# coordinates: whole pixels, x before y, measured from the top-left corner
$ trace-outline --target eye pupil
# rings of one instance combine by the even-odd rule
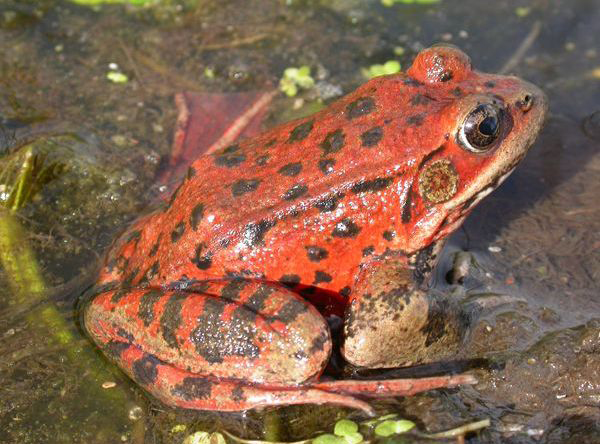
[[[462,146],[470,151],[477,152],[483,152],[489,150],[497,139],[500,133],[500,128],[502,124],[502,110],[494,104],[480,104],[467,115],[458,134],[458,141]]]
[[[498,119],[494,116],[487,116],[479,125],[479,132],[486,136],[494,136],[498,129]]]

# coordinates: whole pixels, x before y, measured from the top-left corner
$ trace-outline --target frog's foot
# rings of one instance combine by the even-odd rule
[[[349,380],[329,381],[312,384],[316,388],[331,392],[341,393],[349,395],[356,395],[372,397],[411,396],[415,394],[435,389],[455,387],[461,385],[475,384],[477,381],[472,375],[466,374],[453,375],[434,377],[379,380]]]

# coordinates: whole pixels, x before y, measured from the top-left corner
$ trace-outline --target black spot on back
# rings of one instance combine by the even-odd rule
[[[415,115],[411,116],[406,119],[407,124],[417,126],[423,125],[422,124],[425,118],[425,113]]]
[[[171,233],[171,241],[174,243],[178,241],[184,233],[185,231],[185,222],[181,221],[175,226],[175,227]]]
[[[195,264],[198,269],[202,270],[206,270],[210,268],[212,264],[212,260],[213,254],[212,252],[205,252],[206,244],[204,243],[199,243],[196,247],[194,256],[190,261]]]
[[[324,248],[317,246],[306,246],[307,254],[310,261],[314,262],[318,262],[328,257],[328,251]]]
[[[233,196],[238,197],[246,193],[254,191],[259,187],[260,181],[259,179],[238,179],[232,186],[232,192]]]
[[[323,141],[320,146],[323,150],[325,155],[337,152],[342,149],[345,143],[345,136],[341,128],[334,131],[329,133],[328,133]]]
[[[302,184],[297,184],[293,186],[281,196],[282,199],[288,201],[293,200],[300,197],[305,194],[308,190],[308,187]]]
[[[333,231],[332,232],[332,236],[346,238],[353,237],[357,236],[361,229],[361,228],[354,223],[351,218],[345,218],[337,223]]]
[[[186,179],[189,180],[196,176],[196,170],[191,166],[189,166],[186,175]]]
[[[415,79],[410,77],[406,77],[403,81],[403,84],[407,86],[413,86],[413,87],[422,85],[422,83]]]
[[[190,217],[190,224],[193,230],[196,231],[198,227],[198,225],[204,214],[204,204],[202,203],[197,203],[192,210]]]
[[[393,177],[386,177],[382,178],[378,178],[370,180],[362,180],[358,182],[351,187],[351,191],[356,194],[367,192],[376,192],[384,189],[388,187],[393,181]]]
[[[361,134],[361,143],[363,147],[369,148],[377,145],[381,140],[383,136],[383,128],[378,126],[366,131]]]
[[[300,124],[293,129],[290,134],[288,141],[288,143],[291,143],[303,140],[309,135],[313,128],[314,124],[314,120],[310,120]]]
[[[338,201],[344,197],[344,193],[335,193],[337,194],[332,194],[319,201],[315,203],[315,207],[321,212],[328,212],[332,211],[336,209],[338,204]]]
[[[146,272],[144,278],[147,281],[151,281],[158,273],[160,266],[159,262],[157,261],[156,260]]]
[[[292,177],[296,176],[301,172],[302,168],[302,163],[300,162],[293,162],[285,165],[278,170],[278,173],[282,175]]]
[[[383,232],[383,238],[388,241],[392,241],[395,237],[396,235],[395,231],[391,230],[387,230]]]
[[[287,275],[282,275],[278,281],[287,287],[292,288],[299,284],[301,280],[300,276],[299,276],[295,274],[285,274]]]
[[[265,235],[271,227],[272,228],[277,222],[270,220],[262,220],[258,222],[254,222],[247,224],[244,230],[244,243],[249,247],[254,247],[262,245]]]
[[[324,282],[331,282],[332,280],[332,276],[325,272],[320,270],[316,270],[318,271],[315,271],[315,278],[313,282],[314,285]]]
[[[370,255],[374,253],[375,249],[374,246],[370,246],[365,248],[362,250],[362,256],[365,257]]]
[[[346,114],[348,119],[353,119],[361,116],[370,114],[375,108],[375,103],[372,97],[361,97],[348,105],[346,109]]]
[[[137,246],[137,244],[141,238],[141,233],[139,230],[135,230],[128,234],[125,242],[128,243],[132,242],[133,241]]]
[[[172,206],[176,199],[181,189],[184,184],[184,181],[182,181],[173,192],[170,197],[167,206],[167,208],[170,208]]]
[[[260,166],[262,166],[266,165],[270,157],[267,153],[256,158],[256,164]]]
[[[159,235],[155,243],[149,252],[149,257],[153,257],[157,252],[160,245],[160,239],[162,235],[163,234]]]
[[[329,174],[334,171],[335,160],[331,158],[325,158],[319,160],[318,165],[319,169],[326,175]]]
[[[220,166],[224,166],[228,168],[232,168],[238,166],[246,160],[246,157],[244,153],[240,151],[240,146],[236,144],[228,146],[219,152],[215,153],[215,163]]]
[[[410,103],[414,106],[425,105],[432,101],[433,101],[433,99],[427,96],[420,93],[417,93],[411,98]]]
[[[484,86],[488,88],[494,88],[496,86],[495,82],[491,81],[488,81],[484,83]]]

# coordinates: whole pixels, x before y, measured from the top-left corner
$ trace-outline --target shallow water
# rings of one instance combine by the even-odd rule
[[[0,441],[10,443],[81,442],[177,443],[195,430],[228,430],[243,437],[291,440],[312,436],[353,412],[326,407],[302,407],[227,415],[173,410],[151,399],[101,356],[81,332],[74,310],[81,291],[92,281],[103,252],[126,224],[161,194],[154,180],[161,159],[169,153],[176,115],[173,94],[185,90],[217,92],[260,89],[277,83],[285,67],[309,64],[320,80],[318,88],[303,95],[307,109],[320,97],[329,99],[362,83],[361,68],[396,58],[406,67],[419,49],[443,40],[457,45],[468,53],[479,70],[494,72],[505,69],[542,87],[550,99],[550,118],[535,146],[513,175],[478,207],[450,241],[436,273],[436,290],[466,292],[479,313],[461,355],[481,382],[473,387],[375,403],[380,413],[393,411],[415,420],[422,431],[436,431],[488,417],[493,424],[468,442],[595,442],[600,422],[600,196],[600,2],[589,0],[536,1],[527,3],[444,0],[438,4],[382,6],[378,1],[229,1],[169,2],[149,8],[114,6],[93,9],[60,1],[0,0],[0,149],[5,169],[23,146],[32,141],[52,161],[65,167],[11,221],[20,251],[33,250],[38,269],[22,273],[28,278],[15,283],[6,265],[0,272]],[[456,251],[469,251],[474,259],[463,285],[449,285],[446,278]],[[269,123],[293,117],[294,99],[276,98]],[[105,77],[112,69],[128,75],[128,83],[112,83]],[[49,292],[19,291],[38,279]],[[393,54],[396,47],[404,48],[402,56]]]

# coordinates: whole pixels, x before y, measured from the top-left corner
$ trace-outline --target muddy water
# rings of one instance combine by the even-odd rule
[[[589,0],[536,1],[527,3],[444,0],[436,5],[397,5],[388,9],[376,1],[232,1],[174,1],[147,8],[116,6],[93,9],[59,1],[0,0],[0,150],[3,171],[17,170],[19,151],[34,141],[34,152],[45,153],[45,162],[63,166],[13,218],[17,251],[33,253],[20,267],[27,279],[16,280],[6,263],[0,271],[0,442],[180,442],[192,431],[226,429],[244,437],[290,440],[314,435],[352,412],[329,408],[298,407],[263,414],[221,415],[172,410],[149,398],[99,355],[80,331],[74,309],[80,293],[93,278],[98,262],[113,237],[161,193],[153,181],[160,162],[169,152],[176,114],[172,95],[181,90],[220,91],[254,90],[277,83],[284,67],[310,65],[318,80],[316,89],[301,94],[305,107],[293,112],[295,99],[277,98],[271,117],[305,112],[320,98],[329,100],[363,82],[360,68],[398,58],[406,67],[418,49],[442,40],[456,44],[470,54],[476,66],[485,71],[508,70],[542,87],[549,97],[551,116],[538,142],[516,172],[471,215],[463,227],[450,241],[436,275],[436,291],[454,291],[468,299],[473,315],[471,332],[458,359],[480,379],[478,386],[376,403],[381,414],[392,411],[414,420],[422,431],[436,431],[488,417],[493,424],[468,442],[595,442],[600,432],[600,139],[600,3]],[[449,283],[448,273],[458,252],[468,253],[468,274],[458,283]],[[126,74],[128,83],[113,83],[106,78],[110,70]]]

